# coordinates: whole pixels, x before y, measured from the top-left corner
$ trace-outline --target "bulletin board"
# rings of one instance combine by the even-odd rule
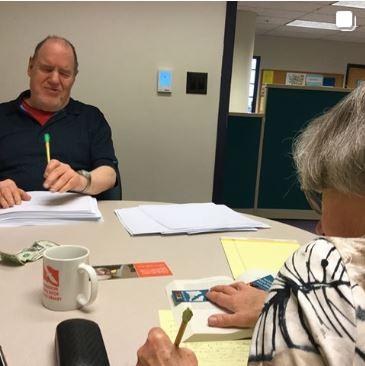
[[[342,88],[344,84],[344,75],[335,73],[327,73],[311,71],[280,70],[261,69],[260,85],[259,86],[260,96],[258,99],[258,109],[259,113],[264,113],[263,100],[265,96],[265,85],[269,84],[280,85],[286,85],[287,77],[289,73],[293,74],[304,75],[322,75],[324,80],[329,80],[333,79],[334,83],[327,86],[332,86],[338,88]],[[305,77],[302,86],[305,86]],[[365,74],[365,67],[363,70]]]

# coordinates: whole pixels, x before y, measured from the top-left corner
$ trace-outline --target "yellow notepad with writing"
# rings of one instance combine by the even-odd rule
[[[245,238],[223,237],[221,239],[221,243],[223,247],[234,279],[236,279],[246,272],[252,270],[257,270],[257,269],[275,274],[280,270],[287,258],[291,256],[293,252],[299,248],[299,242],[292,240],[260,239],[258,238]]]
[[[189,342],[181,343],[179,347],[185,347],[191,349],[196,355],[198,360],[199,366],[243,366],[247,365],[250,344],[251,340],[247,339],[245,340],[222,341],[210,342]],[[160,326],[167,334],[173,343],[179,327],[176,324],[171,310],[159,310]]]

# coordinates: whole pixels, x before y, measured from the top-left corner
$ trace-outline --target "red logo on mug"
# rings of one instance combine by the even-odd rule
[[[43,277],[45,282],[47,282],[56,287],[59,287],[59,271],[49,266],[45,266],[44,268],[43,266]]]

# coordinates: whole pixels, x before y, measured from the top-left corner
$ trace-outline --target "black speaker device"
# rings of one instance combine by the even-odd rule
[[[102,335],[98,324],[92,321],[84,319],[70,319],[60,322],[56,329],[56,334],[55,338],[57,362],[58,366],[110,366]]]

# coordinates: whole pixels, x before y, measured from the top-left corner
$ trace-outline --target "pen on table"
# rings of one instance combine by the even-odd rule
[[[192,317],[193,315],[193,313],[190,308],[186,308],[182,314],[182,321],[177,335],[175,340],[174,345],[178,348],[181,341],[186,328],[188,323]]]
[[[50,161],[50,134],[47,133],[44,135],[45,149],[46,147],[47,163],[51,162]]]
[[[1,345],[0,348],[0,366],[7,366],[7,365],[4,354],[3,353]]]

